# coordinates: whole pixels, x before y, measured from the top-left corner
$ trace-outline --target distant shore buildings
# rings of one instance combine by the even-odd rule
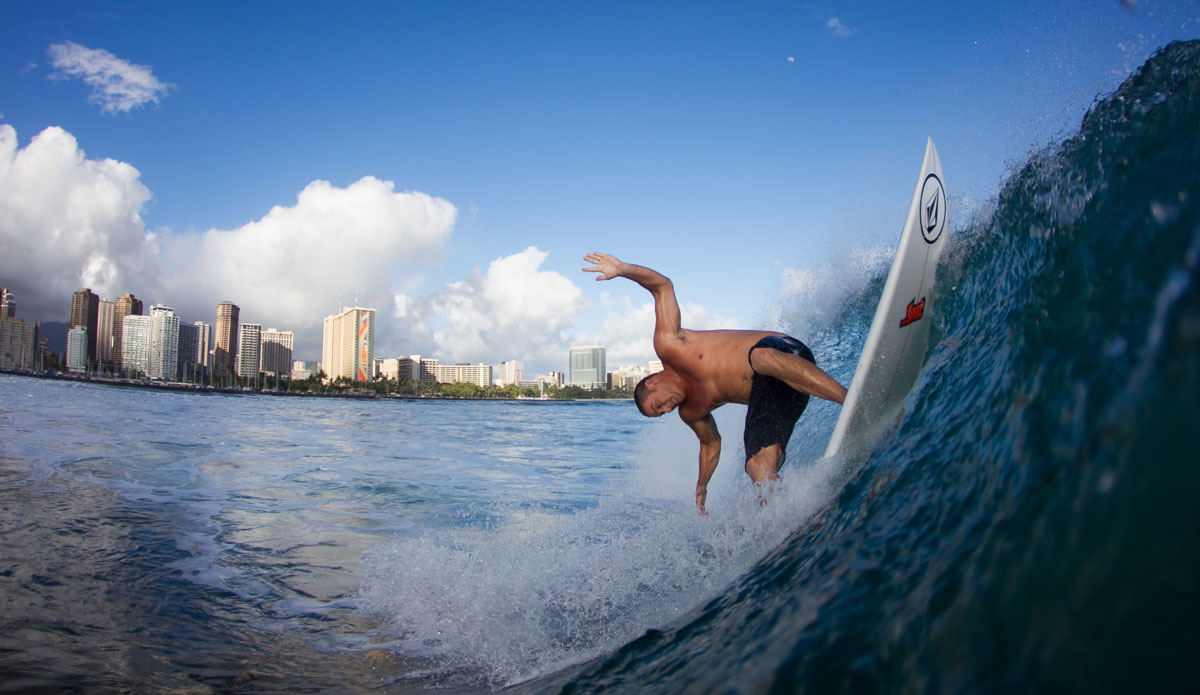
[[[576,387],[590,390],[629,389],[644,377],[662,369],[661,362],[653,361],[646,366],[624,366],[609,373],[604,345],[578,345],[568,349],[566,373],[555,371],[527,380],[522,360],[505,360],[494,364],[452,362],[416,355],[386,359],[375,358],[376,309],[352,306],[324,318],[321,361],[311,365],[294,360],[295,333],[243,322],[239,305],[224,300],[217,305],[213,326],[202,321],[184,322],[169,305],[156,304],[143,316],[143,301],[130,292],[114,300],[102,298],[86,287],[72,294],[70,321],[62,363],[50,351],[49,342],[40,333],[40,322],[29,324],[18,318],[16,297],[8,290],[0,287],[0,368],[39,372],[46,365],[59,365],[72,372],[104,376],[223,386],[266,378],[302,380],[320,372],[327,384],[337,380],[364,383],[380,378],[417,385],[424,382],[473,384],[479,387]]]

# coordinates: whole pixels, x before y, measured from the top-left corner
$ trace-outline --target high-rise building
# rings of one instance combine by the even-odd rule
[[[97,337],[98,331],[99,297],[88,288],[84,288],[72,294],[72,302],[70,327],[83,327],[87,332],[87,362],[93,366],[97,358]]]
[[[150,368],[150,363],[152,320],[150,316],[132,314],[125,317],[122,323],[122,373],[129,378],[138,378],[148,376]]]
[[[260,324],[246,323],[239,326],[236,372],[238,377],[245,378],[257,379],[260,369],[262,328]]]
[[[112,374],[116,367],[116,357],[114,352],[113,337],[115,310],[114,302],[102,298],[99,302],[99,308],[97,326],[97,366],[100,372]]]
[[[176,380],[185,383],[193,383],[199,381],[202,375],[201,367],[199,363],[198,353],[199,341],[199,326],[194,323],[181,322],[179,324],[178,355],[176,375]]]
[[[277,331],[274,327],[262,332],[261,341],[261,356],[260,361],[261,371],[273,375],[288,375],[292,369],[292,354],[294,338],[294,333],[290,331]]]
[[[374,362],[374,334],[375,310],[358,307],[344,308],[340,314],[328,316],[324,319],[323,346],[321,365],[329,382],[342,377],[355,381],[365,382],[370,380]]]
[[[124,318],[131,315],[143,315],[143,303],[132,294],[128,293],[113,302],[114,306],[112,333],[112,344],[115,361],[120,365],[123,358],[123,332]]]
[[[5,288],[0,288],[0,320],[12,318],[16,318],[16,304],[14,295],[10,291]]]
[[[229,301],[222,301],[217,308],[214,336],[214,348],[212,364],[212,372],[213,376],[220,379],[232,376],[235,366],[234,360],[238,352],[239,322],[240,308]]]
[[[587,346],[576,346],[569,349],[568,385],[576,386],[586,389],[604,389],[606,385],[606,350],[603,346],[591,345]]]
[[[151,334],[148,376],[152,379],[161,380],[172,380],[176,378],[178,366],[179,336],[180,321],[171,307],[160,305],[153,305],[150,310]]]

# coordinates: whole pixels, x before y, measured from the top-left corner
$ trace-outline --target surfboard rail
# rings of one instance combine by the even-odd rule
[[[838,455],[853,456],[869,453],[899,413],[923,366],[927,350],[937,263],[946,238],[947,203],[941,164],[934,142],[929,137],[916,187],[894,257],[868,334],[838,420],[825,453],[827,457]]]

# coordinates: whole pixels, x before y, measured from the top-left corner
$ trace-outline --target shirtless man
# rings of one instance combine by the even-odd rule
[[[696,433],[700,443],[698,480],[694,495],[699,514],[706,514],[707,485],[718,463],[722,441],[711,411],[727,403],[748,404],[744,437],[747,475],[759,486],[779,479],[777,473],[785,458],[787,444],[795,424],[807,405],[810,394],[842,405],[847,390],[814,364],[811,351],[798,340],[772,331],[726,330],[698,331],[681,328],[681,316],[671,280],[650,268],[624,263],[609,254],[589,253],[584,259],[594,265],[582,270],[597,273],[596,281],[625,276],[648,290],[654,298],[656,322],[652,344],[665,369],[642,380],[635,389],[635,401],[642,414],[654,418],[677,408],[681,419]]]

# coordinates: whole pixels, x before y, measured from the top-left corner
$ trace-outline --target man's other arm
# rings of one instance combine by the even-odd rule
[[[596,265],[582,269],[585,271],[598,273],[597,281],[623,277],[634,281],[649,291],[654,296],[656,316],[655,337],[678,337],[681,331],[681,315],[671,280],[657,271],[641,266],[622,262],[615,257],[608,254],[592,252],[583,258]]]
[[[695,498],[697,509],[701,515],[708,515],[705,506],[707,491],[707,486],[718,464],[721,450],[721,437],[713,417],[710,412],[702,418],[691,422],[685,421],[695,432],[700,442],[698,482],[695,491]]]

